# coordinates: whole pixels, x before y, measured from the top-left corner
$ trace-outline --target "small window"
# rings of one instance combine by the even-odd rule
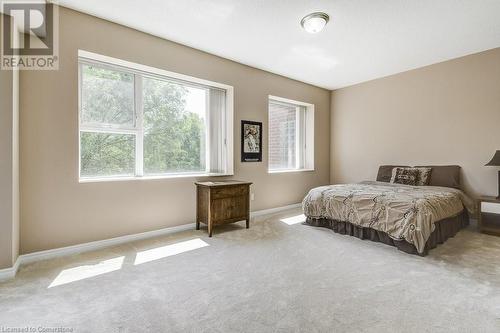
[[[233,170],[232,145],[232,87],[206,81],[102,56],[80,51],[79,65],[80,81],[80,179],[88,179],[122,177],[163,177],[213,175],[231,175]]]
[[[306,103],[294,101],[278,97],[270,96],[269,101],[269,138],[268,142],[269,146],[269,172],[280,172],[310,170],[314,170],[314,105]]]

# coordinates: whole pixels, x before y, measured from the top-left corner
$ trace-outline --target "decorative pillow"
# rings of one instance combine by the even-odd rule
[[[415,167],[413,168],[419,170],[419,175],[416,186],[425,186],[429,185],[431,178],[432,168],[428,167]]]
[[[398,167],[393,169],[391,180],[391,183],[396,183],[415,186],[423,186],[428,185],[431,177],[432,168],[422,167],[409,168],[403,167]]]
[[[460,175],[460,171],[461,167],[454,165],[445,165],[443,166],[415,166],[419,168],[424,167],[432,168],[432,173],[431,178],[429,184],[431,186],[435,186],[448,187],[460,189],[461,188]]]
[[[397,167],[393,169],[390,183],[394,183],[408,185],[416,186],[418,182],[420,176],[420,172],[418,169],[412,168],[407,168]]]
[[[376,181],[386,182],[388,183],[391,181],[393,169],[397,167],[409,168],[411,166],[399,165],[381,165],[379,168]]]

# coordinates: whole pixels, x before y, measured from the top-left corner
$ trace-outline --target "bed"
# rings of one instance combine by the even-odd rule
[[[305,197],[302,204],[307,224],[318,227],[325,227],[339,233],[380,242],[397,247],[401,251],[422,256],[427,255],[429,250],[444,242],[469,224],[469,216],[474,210],[474,203],[460,188],[459,166],[431,166],[429,186],[419,186],[391,183],[391,175],[397,166],[380,166],[376,181],[367,181],[359,183],[324,186],[312,189]]]

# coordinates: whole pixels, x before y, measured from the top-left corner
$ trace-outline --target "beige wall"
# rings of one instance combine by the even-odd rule
[[[497,169],[484,166],[500,146],[500,48],[357,85],[337,90],[332,93],[331,116],[331,179],[333,183],[355,182],[363,180],[375,180],[379,164],[457,164],[462,166],[465,189],[471,194],[497,195]]]
[[[13,97],[12,104],[13,102],[12,117],[12,262],[15,263],[19,255],[20,247],[20,127],[19,122],[20,118],[19,105],[19,98],[20,94],[19,89],[19,70],[15,69],[13,72]],[[15,45],[18,45],[18,34],[14,38]]]
[[[18,139],[18,78],[19,80],[18,71],[6,70],[0,70],[0,269],[11,267],[17,259],[19,250],[19,189],[18,172],[19,168],[18,164],[19,160],[18,155],[19,150]],[[0,28],[0,34],[3,33],[3,21]],[[1,14],[4,21],[9,17]]]
[[[12,139],[12,135],[13,83],[13,75],[12,71],[0,70],[0,269],[12,266],[12,209]]]
[[[22,205],[21,240],[21,252],[26,253],[194,222],[195,212],[194,179],[177,179],[84,183],[78,183],[77,52],[80,49],[235,86],[235,117],[234,124],[235,146],[235,178],[254,182],[255,199],[252,203],[252,210],[260,210],[299,202],[311,187],[329,183],[329,107],[330,95],[329,91],[246,66],[61,7],[60,14],[60,71],[21,71],[21,201]],[[262,163],[240,163],[240,123],[241,119],[262,121],[267,134],[267,98],[269,94],[315,104],[315,141],[316,155],[314,172],[275,174],[267,174],[267,148]]]

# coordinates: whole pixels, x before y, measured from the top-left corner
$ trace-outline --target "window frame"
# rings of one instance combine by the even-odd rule
[[[77,64],[78,72],[78,154],[78,175],[80,183],[89,182],[158,179],[206,177],[215,176],[230,176],[234,174],[233,144],[233,117],[234,107],[233,102],[234,90],[233,86],[197,78],[144,65],[102,55],[78,49],[78,60]],[[221,129],[223,133],[222,140],[223,149],[221,153],[225,172],[216,173],[212,172],[193,172],[165,173],[153,175],[144,175],[144,134],[143,119],[144,115],[142,87],[143,77],[178,82],[184,85],[198,87],[208,88],[208,87],[221,89],[225,91],[225,111],[222,116],[224,121]],[[92,65],[111,70],[119,71],[134,75],[134,112],[135,122],[133,127],[87,125],[81,124],[83,79],[82,70],[83,65]],[[93,176],[81,176],[81,132],[100,133],[107,133],[127,135],[135,135],[135,174],[131,176],[127,175]],[[205,154],[209,155],[209,143],[207,145]],[[207,113],[206,122],[210,118]],[[205,170],[209,170],[208,162]]]
[[[270,133],[268,130],[268,173],[272,174],[277,173],[303,172],[315,170],[314,161],[314,129],[315,131],[314,119],[315,105],[313,104],[290,99],[271,95],[268,95],[268,122],[270,125],[270,118],[271,114],[270,106],[271,102],[280,102],[297,106],[296,115],[296,122],[295,131],[296,138],[295,148],[296,168],[286,169],[272,169],[270,166],[270,156],[271,150],[269,146],[271,142],[270,137]],[[305,107],[305,113],[302,119],[298,107],[300,106]]]

